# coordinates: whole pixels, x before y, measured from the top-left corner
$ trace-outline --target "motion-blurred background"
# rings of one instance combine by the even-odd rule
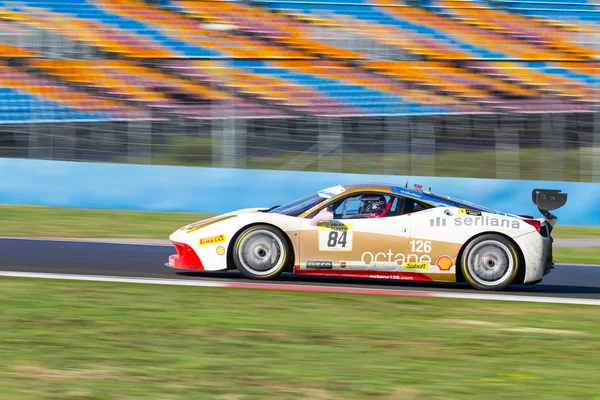
[[[600,154],[600,0],[250,0],[246,1],[0,0],[0,399],[215,399],[219,400],[462,399],[599,399],[600,268],[574,264],[600,264],[600,206]],[[174,251],[167,238],[177,228],[234,209],[279,205],[331,185],[379,180],[402,185],[415,184],[507,212],[540,216],[530,197],[534,188],[560,189],[570,194],[553,234],[553,258],[558,267],[538,285],[523,285],[484,300],[461,283],[432,285],[387,280],[340,281],[287,275],[276,286],[257,285],[232,271],[211,276],[174,270],[163,266]]]
[[[232,1],[33,0],[29,1],[0,1],[0,153],[1,157],[320,171],[582,181],[600,181],[600,3],[596,0],[430,0],[394,1],[390,0]]]

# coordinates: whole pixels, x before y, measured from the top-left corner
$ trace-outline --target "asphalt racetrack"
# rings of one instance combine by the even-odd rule
[[[5,271],[87,275],[99,275],[121,277],[152,278],[238,282],[249,284],[261,282],[248,280],[235,271],[227,272],[192,272],[172,269],[163,265],[174,252],[174,248],[163,246],[117,244],[42,240],[0,239],[0,270]],[[600,299],[600,267],[562,265],[558,266],[537,285],[512,285],[506,290],[497,294],[590,299]],[[439,292],[482,293],[472,289],[465,283],[431,283],[400,281],[296,276],[291,274],[283,274],[275,281],[287,285],[299,285],[374,288],[379,289],[415,289]]]

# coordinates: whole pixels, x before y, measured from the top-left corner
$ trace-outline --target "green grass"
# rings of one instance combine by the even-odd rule
[[[560,220],[558,224],[552,232],[552,237],[557,238],[600,238],[600,226],[560,226]]]
[[[553,255],[555,263],[567,263],[596,264],[600,264],[600,247],[591,247],[589,248],[557,248],[553,249]]]
[[[0,399],[266,399],[522,399],[599,399],[600,346],[600,314],[596,306],[581,306],[383,296],[200,288],[8,278],[0,279],[0,327]]]
[[[180,227],[195,221],[207,218],[215,214],[198,213],[142,212],[127,211],[99,210],[28,206],[16,206],[0,205],[0,236],[49,237],[118,238],[158,238],[165,239],[174,231]]]

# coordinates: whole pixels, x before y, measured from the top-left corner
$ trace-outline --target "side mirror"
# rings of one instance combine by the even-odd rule
[[[333,213],[327,210],[328,209],[322,209],[318,214],[313,217],[310,223],[310,225],[315,226],[319,223],[323,221],[329,221],[333,220]]]

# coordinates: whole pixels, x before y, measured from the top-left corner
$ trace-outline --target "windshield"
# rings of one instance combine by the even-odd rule
[[[458,199],[448,196],[444,196],[438,195],[431,193],[427,193],[427,197],[428,196],[433,199],[439,200],[449,205],[455,206],[461,208],[471,209],[473,210],[497,214],[500,212],[495,210],[482,206],[463,200]]]
[[[296,217],[302,213],[306,211],[328,199],[321,197],[319,194],[315,193],[296,200],[284,205],[279,206],[267,212],[272,213],[277,213]]]

